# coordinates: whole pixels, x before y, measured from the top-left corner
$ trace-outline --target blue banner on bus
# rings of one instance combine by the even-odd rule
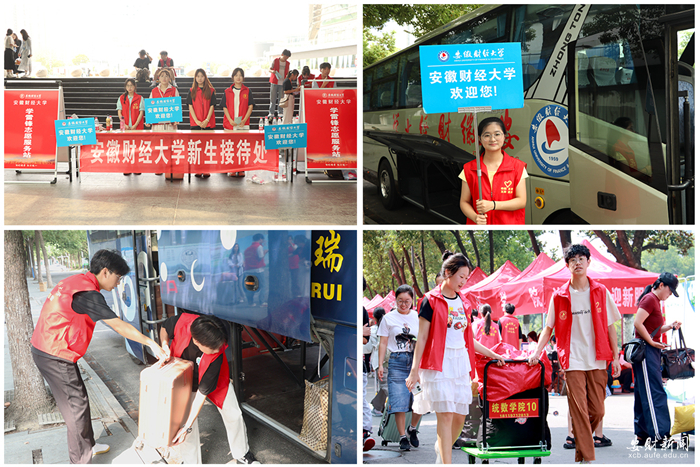
[[[175,97],[157,98],[149,98],[145,99],[145,107],[146,123],[151,124],[163,122],[182,122],[182,113],[181,96],[173,96]]]
[[[158,242],[159,271],[161,278],[161,296],[164,303],[200,313],[211,314],[225,320],[310,342],[310,311],[309,292],[311,232],[292,230],[249,231],[237,230],[165,230],[159,233]]]
[[[306,148],[307,144],[307,123],[302,123],[298,124],[288,124],[264,126],[265,142],[265,149],[269,150],[289,148]]]
[[[313,317],[351,326],[356,326],[357,294],[357,231],[330,231],[313,231],[311,246],[311,302]]]
[[[419,46],[423,107],[426,114],[457,112],[483,111],[522,108],[524,104],[521,43],[495,43],[491,44],[464,44]]]
[[[56,142],[58,147],[76,146],[85,145],[92,145],[96,144],[95,124],[95,120],[88,118],[82,119],[73,119],[55,120],[55,124]]]

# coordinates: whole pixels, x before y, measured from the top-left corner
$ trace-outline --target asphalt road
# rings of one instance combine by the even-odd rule
[[[408,202],[404,201],[400,208],[391,211],[384,208],[380,197],[377,191],[377,186],[363,179],[363,210],[364,224],[394,224],[401,225],[405,224],[440,225],[446,225],[445,221]]]

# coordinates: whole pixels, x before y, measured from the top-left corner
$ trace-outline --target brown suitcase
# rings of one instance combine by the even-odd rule
[[[140,377],[139,428],[139,437],[147,445],[154,448],[161,448],[171,446],[173,439],[188,417],[191,403],[193,371],[193,362],[175,358],[160,369],[156,364],[142,371]]]

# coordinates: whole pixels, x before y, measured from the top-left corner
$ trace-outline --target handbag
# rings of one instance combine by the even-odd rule
[[[304,413],[302,426],[299,438],[314,451],[327,450],[328,420],[329,379],[325,378],[314,383],[305,380],[305,384],[306,388],[304,402]]]
[[[694,366],[695,354],[693,349],[686,347],[684,337],[681,329],[679,327],[678,332],[679,337],[677,346],[672,348],[664,349],[661,352],[662,374],[662,378],[674,379],[686,379],[694,377],[695,373]],[[673,343],[676,344],[676,339],[673,339]],[[675,329],[673,334],[675,337]]]
[[[641,363],[645,359],[646,347],[647,343],[641,338],[635,338],[622,345],[623,353],[623,357],[628,363],[632,364]],[[652,340],[661,327],[660,325],[651,335]]]
[[[287,94],[280,100],[279,105],[279,107],[285,108],[288,107],[290,100],[289,95]]]

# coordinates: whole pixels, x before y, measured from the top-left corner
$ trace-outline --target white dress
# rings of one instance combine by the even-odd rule
[[[414,412],[422,414],[430,412],[443,413],[447,412],[465,415],[469,414],[469,406],[472,402],[472,395],[470,371],[471,369],[468,351],[465,346],[466,326],[469,326],[464,306],[459,297],[452,299],[446,299],[448,303],[448,320],[442,371],[419,369],[420,383],[423,389],[414,399],[413,408]]]

